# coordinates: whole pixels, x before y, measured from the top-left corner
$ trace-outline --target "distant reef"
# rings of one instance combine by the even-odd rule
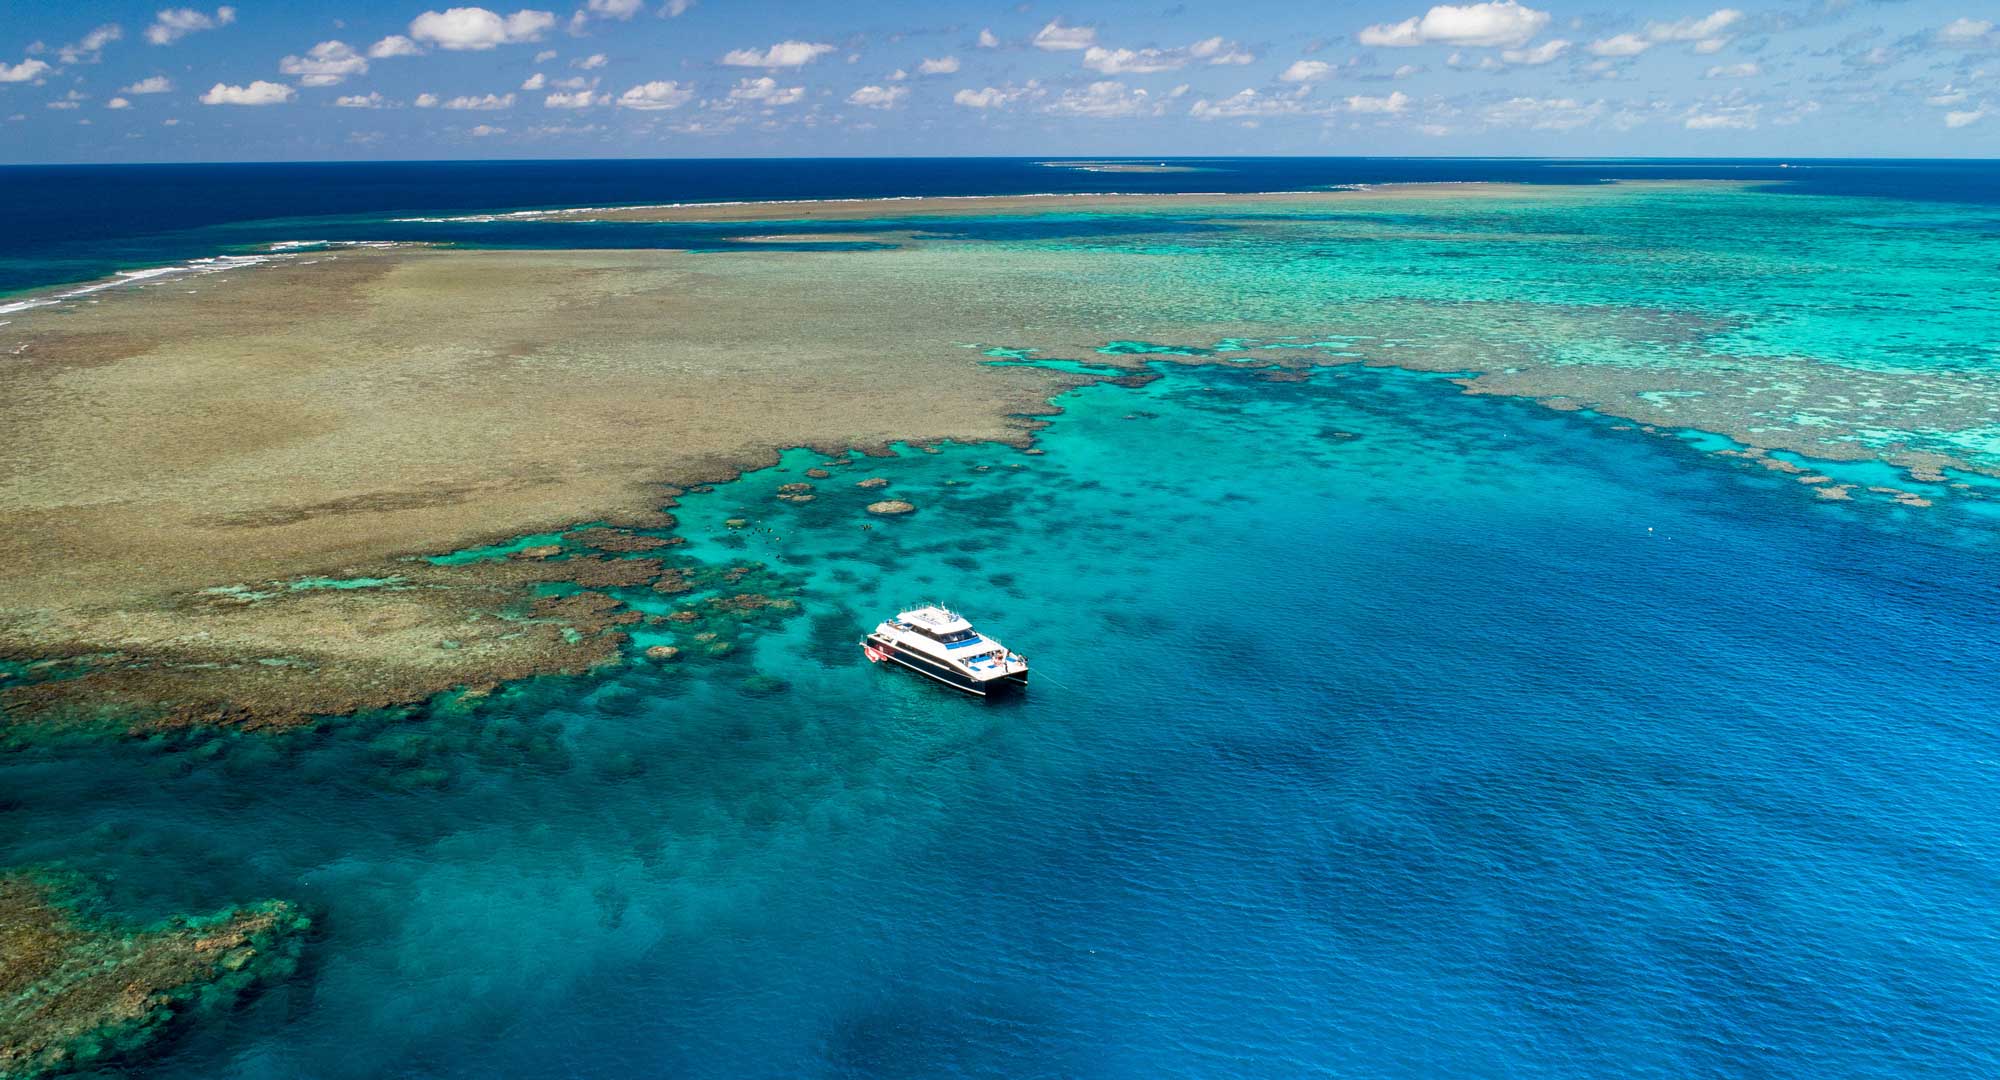
[[[145,927],[94,914],[96,891],[73,875],[37,870],[0,870],[0,1080],[30,1080],[136,1057],[177,1018],[226,1009],[261,982],[291,974],[309,920],[288,901],[270,900],[205,916],[180,915]]]

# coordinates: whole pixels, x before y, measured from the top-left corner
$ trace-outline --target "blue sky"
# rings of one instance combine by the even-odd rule
[[[456,8],[399,0],[299,3],[244,0],[234,5],[175,9],[136,3],[10,3],[0,26],[0,162],[631,156],[1056,154],[1805,155],[2000,157],[2000,9],[1974,0],[1787,0],[1767,6],[1665,3],[1607,8],[1554,0],[1505,0],[1436,6],[1399,0],[1309,5],[1265,0],[773,3],[744,0],[580,0],[572,4]]]

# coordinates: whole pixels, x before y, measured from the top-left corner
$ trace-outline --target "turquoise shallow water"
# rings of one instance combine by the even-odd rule
[[[574,1076],[1971,1076],[1999,1070],[2000,936],[1991,907],[2000,878],[1991,535],[1970,505],[1823,504],[1804,486],[1596,418],[1462,393],[1442,377],[1354,368],[1280,384],[1240,371],[1171,369],[1145,388],[1099,386],[1069,394],[1037,457],[994,446],[950,446],[837,469],[805,505],[772,497],[821,459],[804,451],[678,508],[695,557],[758,560],[799,582],[803,613],[731,655],[509,687],[486,701],[330,724],[312,735],[14,749],[0,757],[0,847],[9,863],[55,860],[103,879],[121,909],[156,913],[282,895],[318,911],[307,970],[235,1014],[184,1031],[147,1077]],[[1037,664],[1040,682],[1019,702],[979,703],[861,661],[857,633],[899,602],[948,597]],[[873,474],[921,509],[904,520],[868,520],[854,480]]]

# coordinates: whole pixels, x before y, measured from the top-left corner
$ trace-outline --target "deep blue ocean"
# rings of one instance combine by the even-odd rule
[[[1162,365],[1148,386],[1097,385],[1066,394],[1037,454],[953,444],[848,466],[803,505],[772,497],[823,458],[803,451],[676,507],[691,558],[761,561],[795,580],[804,613],[723,660],[646,664],[326,724],[311,732],[53,744],[22,740],[0,751],[0,865],[56,864],[88,874],[133,919],[283,896],[315,913],[303,970],[232,1012],[183,1026],[155,1054],[116,1073],[152,1079],[341,1077],[764,1077],[1949,1078],[2000,1076],[2000,571],[1991,512],[1823,500],[1792,478],[1706,453],[1715,440],[1463,392],[1445,376],[1352,366],[1285,383],[1249,371]],[[1626,175],[1781,180],[1808,194],[1963,204],[1974,229],[2000,200],[2000,166],[1991,163],[1386,161],[1221,161],[1211,173],[1104,175],[1010,161],[501,163],[0,169],[0,287],[20,290],[288,239],[373,237],[527,244],[520,226],[393,222],[392,218],[551,205],[1062,190],[1263,190],[1413,178],[1579,183]],[[948,596],[1036,664],[1037,684],[1017,701],[980,703],[861,661],[856,629],[924,596]],[[879,475],[921,511],[860,530],[861,475]]]

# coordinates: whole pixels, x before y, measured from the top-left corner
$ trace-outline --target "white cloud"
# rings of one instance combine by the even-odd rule
[[[25,59],[21,63],[10,66],[0,61],[0,83],[17,83],[28,82],[38,78],[52,69],[50,65],[38,59]]]
[[[1983,119],[1990,111],[1988,107],[1983,105],[1973,110],[1947,112],[1944,118],[1944,122],[1947,127],[1954,129],[1964,127]]]
[[[337,97],[334,103],[336,107],[346,108],[379,109],[387,106],[387,102],[379,92],[371,92],[365,95],[348,95]]]
[[[1925,104],[1940,107],[1962,104],[1969,100],[1969,92],[1948,83],[1938,93],[1925,97]]]
[[[1333,66],[1326,62],[1315,60],[1300,60],[1294,62],[1282,71],[1278,77],[1280,81],[1294,83],[1325,81],[1333,72]]]
[[[1177,69],[1186,63],[1185,56],[1156,49],[1108,49],[1098,46],[1091,46],[1084,53],[1083,66],[1104,74],[1143,74]]]
[[[1053,20],[1040,29],[1031,41],[1036,48],[1048,51],[1080,51],[1091,47],[1095,41],[1095,30],[1087,27],[1067,27],[1059,18]]]
[[[578,60],[572,61],[571,66],[583,70],[593,70],[600,69],[608,65],[608,58],[606,54],[596,53]]]
[[[425,92],[418,95],[414,100],[414,104],[420,108],[431,108],[440,105],[440,99],[436,94]]]
[[[200,102],[205,105],[265,106],[287,103],[296,95],[294,89],[287,85],[260,80],[256,80],[245,86],[230,85],[219,82],[199,98]]]
[[[893,108],[909,94],[908,86],[895,86],[887,87],[872,85],[865,85],[852,92],[846,99],[849,104],[866,107],[882,109]]]
[[[544,74],[537,72],[528,77],[519,88],[524,91],[539,91],[544,89],[548,83]]]
[[[1725,7],[1700,18],[1687,18],[1671,22],[1648,22],[1645,28],[1646,36],[1656,42],[1700,42],[1706,39],[1717,39],[1722,32],[1742,19],[1743,12]]]
[[[1722,104],[1691,107],[1685,117],[1682,125],[1689,130],[1749,130],[1757,127],[1759,106],[1752,104]]]
[[[570,92],[557,92],[547,95],[544,100],[544,108],[559,109],[581,109],[609,104],[609,94],[598,94],[589,89]]]
[[[552,49],[545,49],[537,52],[534,57],[534,62],[538,64],[544,63],[557,57],[558,55],[558,50]]]
[[[668,0],[661,8],[660,15],[667,18],[676,18],[684,14],[696,5],[696,0]]]
[[[1252,63],[1255,58],[1238,44],[1218,36],[1200,41],[1184,48],[1162,49],[1152,48],[1130,49],[1123,48],[1113,49],[1092,45],[1084,50],[1083,66],[1108,75],[1153,73],[1179,69],[1193,61],[1203,61],[1210,65],[1231,65]]]
[[[475,137],[488,137],[496,135],[505,134],[506,128],[484,124],[480,124],[468,129],[468,133]]]
[[[1271,116],[1296,115],[1310,110],[1306,99],[1311,88],[1302,86],[1293,91],[1265,96],[1254,89],[1245,89],[1229,97],[1217,101],[1199,100],[1188,110],[1191,116],[1202,120],[1223,119],[1253,120]]]
[[[992,87],[985,87],[979,90],[961,89],[954,93],[952,100],[954,104],[964,107],[979,109],[988,109],[1001,107],[1013,99],[1008,92]]]
[[[1501,54],[1501,59],[1508,64],[1527,66],[1540,66],[1551,62],[1561,57],[1570,48],[1571,42],[1561,39],[1553,39],[1529,49],[1504,50]]]
[[[1044,92],[1038,81],[1032,80],[1023,85],[1000,87],[987,86],[977,90],[962,89],[953,94],[953,103],[963,107],[986,110],[1003,108],[1024,98],[1041,96]]]
[[[1375,114],[1399,114],[1407,109],[1411,98],[1401,91],[1395,91],[1385,97],[1374,97],[1358,95],[1348,97],[1345,102],[1346,110],[1352,113]]]
[[[1604,106],[1601,101],[1585,103],[1569,98],[1550,99],[1522,96],[1489,106],[1482,112],[1486,122],[1498,126],[1526,127],[1538,130],[1568,131],[1587,125],[1603,114]]]
[[[978,36],[977,45],[981,48],[998,48],[1001,43],[997,36],[988,28],[982,28]]]
[[[1084,89],[1066,91],[1046,107],[1048,112],[1102,118],[1157,115],[1164,109],[1163,103],[1143,89],[1131,89],[1119,81],[1106,80],[1091,83]]]
[[[67,99],[48,102],[45,107],[52,110],[73,110],[81,108],[80,104],[77,100]]]
[[[109,99],[106,103],[106,108],[115,110],[120,109],[126,109],[131,107],[131,102],[126,98],[121,96]]]
[[[215,29],[235,22],[236,8],[228,6],[218,7],[212,16],[191,8],[168,9],[159,11],[154,22],[145,31],[146,40],[155,45],[170,44],[192,33]]]
[[[1636,56],[1650,49],[1654,43],[1631,33],[1624,33],[1589,43],[1588,51],[1597,56],[1619,58]]]
[[[652,81],[630,87],[617,100],[617,106],[645,111],[654,111],[675,109],[687,103],[694,95],[693,87],[674,81]]]
[[[1755,62],[1745,62],[1736,64],[1712,66],[1706,70],[1704,77],[1708,79],[1732,79],[1757,77],[1761,72],[1761,67]]]
[[[1994,22],[1961,17],[1948,24],[1939,31],[1938,36],[1944,42],[1954,44],[1981,42],[1994,28]]]
[[[370,46],[367,53],[369,58],[380,59],[422,55],[423,50],[410,38],[403,35],[388,35]]]
[[[1217,36],[1199,41],[1188,47],[1188,55],[1211,65],[1245,65],[1255,61],[1256,56],[1242,47],[1239,43]]]
[[[287,56],[280,61],[279,70],[284,74],[299,77],[302,85],[312,87],[335,85],[352,75],[364,74],[368,69],[368,61],[345,43],[336,40],[320,42],[308,51],[307,57]]]
[[[1785,112],[1771,119],[1773,126],[1788,126],[1800,123],[1804,117],[1818,113],[1822,107],[1816,100],[1788,99],[1785,103]]]
[[[762,52],[752,49],[742,49],[729,52],[722,58],[721,63],[729,66],[774,68],[795,68],[804,66],[822,55],[835,51],[835,47],[829,44],[787,40],[773,45]]]
[[[59,60],[64,64],[95,63],[100,60],[103,48],[110,43],[122,38],[122,28],[117,24],[105,24],[95,28],[87,34],[79,42],[63,46],[58,51]]]
[[[1407,78],[1421,73],[1426,69],[1418,65],[1404,64],[1393,71],[1391,77],[1397,79]]]
[[[936,75],[957,73],[961,66],[960,62],[954,55],[938,58],[925,58],[918,66],[917,71],[918,75]]]
[[[588,0],[586,7],[591,14],[604,18],[623,20],[629,20],[643,8],[645,0]]]
[[[555,26],[556,18],[551,12],[525,9],[504,17],[490,10],[479,7],[455,7],[442,12],[426,11],[412,20],[409,26],[409,36],[416,41],[455,51],[484,51],[501,45],[535,41]]]
[[[1440,44],[1479,47],[1520,47],[1539,33],[1551,20],[1548,13],[1523,6],[1515,0],[1493,0],[1464,6],[1440,5],[1432,7],[1423,16],[1410,18],[1400,23],[1368,26],[1357,37],[1362,45],[1379,47],[1408,47],[1426,44]]]
[[[485,95],[462,95],[442,102],[442,107],[450,110],[491,111],[503,110],[512,107],[515,102],[515,94],[498,95],[489,93]],[[424,104],[422,96],[418,101],[419,106]]]
[[[156,75],[138,81],[121,88],[120,93],[125,94],[140,95],[170,92],[174,88],[171,80],[165,76]]]
[[[742,78],[728,93],[728,99],[737,102],[749,102],[767,106],[782,106],[794,104],[802,100],[805,92],[803,86],[781,87],[773,77]]]
[[[1852,66],[1861,67],[1886,67],[1898,61],[1901,57],[1897,51],[1888,47],[1876,46],[1862,53],[1848,56],[1845,62]]]

